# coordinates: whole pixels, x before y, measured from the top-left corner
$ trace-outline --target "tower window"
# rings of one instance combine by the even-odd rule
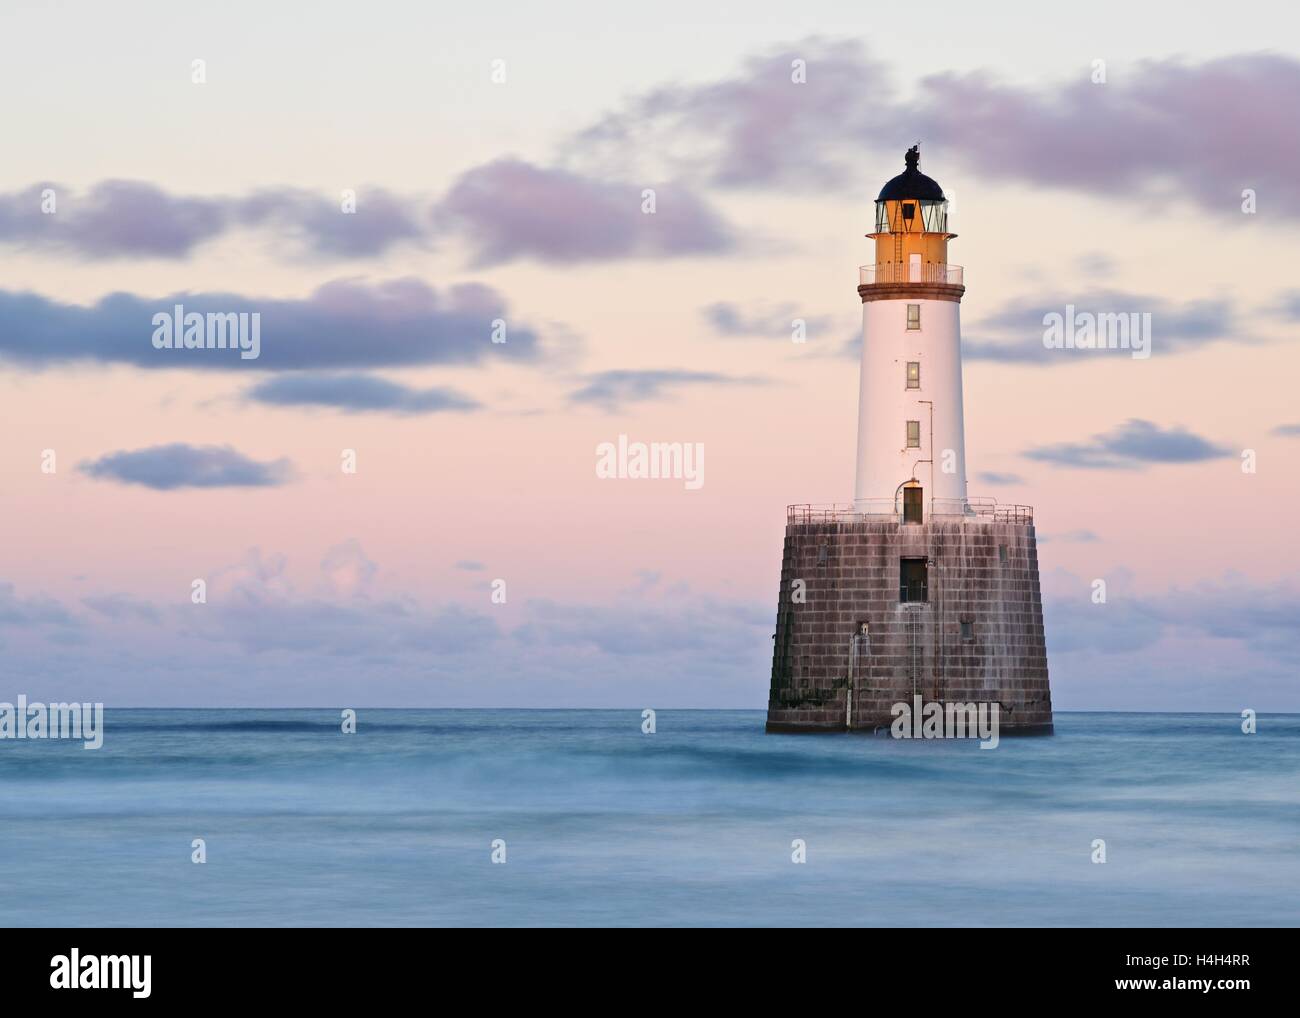
[[[973,621],[968,619],[964,619],[960,621],[960,635],[962,640],[966,642],[973,642],[974,638],[973,625]]]
[[[920,421],[906,421],[906,448],[920,448],[921,444],[920,435]]]
[[[926,558],[901,558],[900,563],[900,603],[924,603],[928,600],[927,563]]]
[[[907,362],[906,367],[906,388],[911,389],[920,389],[920,362]]]
[[[911,331],[919,330],[921,328],[920,317],[920,312],[921,308],[919,304],[907,304],[907,329]]]
[[[999,561],[1003,563],[1008,562],[1008,549],[1006,544],[999,544],[998,549],[999,557]]]

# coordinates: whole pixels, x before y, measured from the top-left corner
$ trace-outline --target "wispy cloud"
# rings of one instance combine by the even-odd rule
[[[1085,529],[1081,529],[1061,533],[1039,534],[1037,538],[1038,543],[1052,542],[1071,543],[1096,543],[1099,539],[1095,532]]]
[[[979,482],[986,484],[998,486],[1023,484],[1024,480],[1021,475],[1010,472],[982,471],[976,475]]]
[[[673,398],[683,388],[712,385],[719,386],[756,385],[765,383],[763,379],[731,376],[713,372],[682,370],[611,370],[588,376],[584,384],[568,395],[571,403],[596,405],[610,412],[634,403]]]
[[[527,258],[558,264],[631,257],[665,257],[721,253],[732,250],[737,240],[725,221],[685,185],[668,184],[655,187],[654,212],[643,211],[643,186],[598,179],[559,169],[541,167],[516,159],[502,159],[465,172],[433,212],[435,223],[461,232],[473,251],[473,264],[487,266]]]
[[[1010,85],[985,72],[935,75],[925,80],[914,110],[917,131],[960,156],[972,170],[1002,179],[1144,200],[1156,195],[1189,199],[1220,214],[1241,216],[1242,189],[1255,188],[1281,216],[1300,217],[1300,183],[1293,171],[1300,154],[1300,124],[1278,97],[1300,94],[1300,62],[1283,54],[1247,53],[1195,63],[1179,58],[1145,61],[1123,69],[1123,81],[1097,85],[1084,75],[1056,87]],[[1205,130],[1207,116],[1215,120],[1216,130]]]
[[[71,625],[74,621],[70,613],[56,600],[39,595],[20,596],[12,583],[0,581],[0,627],[63,626]]]
[[[341,196],[329,196],[294,188],[274,188],[259,190],[235,202],[235,212],[242,224],[273,229],[280,236],[289,238],[300,252],[314,257],[363,258],[381,255],[403,242],[431,242],[421,201],[377,187],[357,188],[352,212],[343,213]]]
[[[172,490],[184,488],[252,487],[273,487],[286,483],[293,474],[288,459],[265,462],[256,461],[227,446],[191,446],[180,442],[137,450],[115,452],[79,465],[79,469],[89,477],[143,486],[157,490]]]
[[[159,611],[149,601],[118,592],[104,595],[91,595],[83,598],[81,603],[94,612],[111,620],[117,621],[126,620],[136,620],[149,622],[158,621],[161,617]]]
[[[1196,463],[1232,455],[1232,450],[1209,441],[1182,428],[1163,429],[1154,423],[1138,419],[1131,419],[1109,433],[1094,435],[1088,442],[1048,445],[1026,450],[1023,454],[1026,458],[1059,466],[1090,469],[1139,469],[1154,464]]]
[[[1050,348],[1043,342],[1046,314],[1065,315],[1067,305],[1073,305],[1075,313],[1110,314],[1151,313],[1150,351],[1153,357],[1190,351],[1219,340],[1249,341],[1231,303],[1225,299],[1192,301],[1180,304],[1149,295],[1116,291],[1098,291],[1073,294],[1062,293],[1015,299],[973,325],[972,334],[996,339],[963,339],[963,359],[1041,366],[1077,364],[1082,360],[1110,357],[1130,359],[1133,351],[1121,347],[1077,350]]]
[[[797,323],[802,322],[805,340],[812,340],[831,325],[831,317],[823,315],[808,315],[792,303],[764,304],[746,308],[731,302],[716,302],[701,309],[704,319],[718,335],[731,338],[748,337],[763,338],[791,342]]]
[[[679,173],[708,184],[726,187],[776,187],[807,192],[849,185],[861,172],[862,139],[889,133],[897,112],[884,65],[867,57],[857,41],[811,38],[750,56],[737,74],[704,84],[664,86],[636,96],[583,130],[569,148],[594,165],[624,165],[629,152],[646,153],[655,161],[653,168]],[[795,60],[804,61],[807,80],[795,84]]]
[[[186,259],[201,245],[239,227],[265,228],[290,241],[292,254],[316,257],[368,257],[381,254],[400,242],[427,239],[421,202],[374,187],[357,189],[349,211],[344,211],[342,198],[290,187],[260,189],[244,195],[216,196],[175,195],[147,181],[105,180],[82,192],[58,185],[39,185],[0,196],[0,242],[67,253],[86,259],[135,258]]]
[[[893,89],[890,69],[854,40],[808,38],[750,57],[736,73],[707,83],[660,87],[631,98],[584,130],[570,148],[595,165],[625,165],[628,151],[649,153],[655,167],[720,186],[773,188],[811,192],[856,186],[861,180],[864,142],[885,141],[883,156],[892,167],[906,144],[918,137],[988,179],[1015,181],[1149,202],[1153,196],[1190,200],[1224,215],[1240,215],[1241,191],[1256,188],[1281,216],[1300,217],[1300,181],[1292,171],[1300,157],[1300,125],[1277,96],[1300,94],[1300,61],[1280,54],[1248,53],[1195,62],[1174,58],[1110,67],[1113,83],[1097,85],[1085,73],[1058,84],[1011,85],[989,70],[927,76],[914,96],[902,97]],[[792,81],[795,60],[806,66],[805,83]],[[1205,131],[1207,115],[1215,119],[1216,131]]]
[[[464,411],[478,409],[479,403],[451,389],[443,388],[416,389],[372,375],[356,374],[291,374],[270,378],[250,388],[244,395],[248,400],[270,405],[326,408],[348,413],[383,412],[401,415],[410,415],[449,411]]]

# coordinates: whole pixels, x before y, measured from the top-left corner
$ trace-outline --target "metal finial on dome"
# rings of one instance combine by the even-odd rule
[[[903,172],[886,183],[878,196],[877,201],[913,199],[925,202],[937,202],[945,200],[941,187],[936,181],[920,172],[918,165],[919,161],[919,142],[908,149],[905,156],[906,168]]]

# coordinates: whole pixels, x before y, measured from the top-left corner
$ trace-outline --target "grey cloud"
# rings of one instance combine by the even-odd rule
[[[1022,453],[1026,458],[1059,466],[1092,469],[1137,469],[1152,464],[1195,463],[1233,455],[1230,449],[1213,443],[1182,428],[1163,429],[1149,421],[1132,419],[1108,433],[1095,435],[1087,442],[1055,444],[1031,449]]]
[[[1247,53],[1195,63],[1176,58],[1110,67],[1110,83],[1093,85],[1085,65],[1069,80],[1058,84],[1010,85],[986,71],[928,76],[913,98],[900,98],[891,87],[889,72],[856,41],[810,38],[750,58],[738,72],[708,83],[662,87],[631,99],[584,131],[571,148],[595,163],[625,161],[627,151],[666,152],[668,168],[714,184],[816,192],[829,187],[860,188],[863,180],[882,183],[906,146],[917,139],[983,177],[1118,196],[1148,205],[1181,196],[1225,215],[1240,215],[1241,191],[1252,187],[1277,215],[1300,217],[1300,125],[1282,98],[1300,94],[1300,61],[1278,54]],[[791,61],[807,61],[807,84],[791,82]],[[863,167],[863,146],[881,146],[876,167]],[[1166,189],[1153,195],[1151,181],[1162,181]]]
[[[627,257],[657,257],[711,254],[730,251],[736,243],[729,226],[689,189],[679,185],[656,186],[656,213],[642,213],[642,185],[613,183],[559,169],[539,167],[516,159],[502,159],[469,170],[454,185],[433,213],[435,223],[461,232],[474,250],[474,263],[485,267],[527,257],[547,262],[568,263]]]
[[[23,191],[0,195],[0,242],[68,252],[87,259],[130,258],[186,258],[199,246],[240,225],[272,229],[296,243],[301,253],[330,257],[367,257],[381,254],[400,241],[425,239],[421,205],[416,199],[403,199],[381,188],[359,188],[355,212],[343,213],[340,199],[296,188],[268,188],[243,196],[174,196],[155,184],[140,181],[108,180],[97,183],[83,194],[58,185],[37,185]],[[47,186],[54,192],[55,212],[42,212],[43,192]]]
[[[625,161],[627,151],[666,153],[673,168],[711,184],[736,187],[779,187],[806,191],[847,185],[860,178],[862,141],[890,130],[893,99],[884,66],[866,58],[857,41],[811,38],[750,57],[738,74],[709,84],[665,86],[634,98],[581,133],[571,147],[589,160]],[[806,64],[806,82],[792,82],[795,60]]]
[[[355,211],[343,213],[340,196],[290,187],[268,187],[243,195],[202,197],[173,195],[151,182],[109,180],[95,185],[84,195],[56,186],[57,212],[41,213],[43,184],[0,196],[0,242],[67,253],[84,258],[186,258],[201,244],[240,227],[260,229],[286,241],[295,257],[359,259],[381,256],[400,243],[432,246],[435,230],[467,242],[479,266],[525,258],[562,264],[620,258],[658,258],[723,253],[735,248],[738,238],[726,221],[689,187],[671,182],[656,184],[656,212],[642,213],[643,183],[626,183],[505,157],[467,170],[437,204],[377,187],[357,188]]]
[[[1122,69],[1112,66],[1110,83],[1096,86],[1082,68],[1072,82],[1052,87],[1023,87],[999,82],[986,72],[936,75],[925,80],[913,114],[920,135],[958,154],[973,171],[1000,178],[1127,197],[1140,202],[1183,196],[1224,215],[1241,215],[1242,189],[1253,188],[1278,215],[1300,217],[1300,185],[1293,170],[1300,161],[1300,126],[1284,98],[1300,94],[1300,62],[1286,56],[1253,52],[1194,63],[1178,58],[1145,61]],[[1153,194],[1152,180],[1168,181],[1172,189]]]
[[[1273,663],[1300,664],[1300,644],[1296,637],[1295,619],[1300,616],[1300,590],[1281,583],[1256,584],[1238,576],[1219,582],[1205,582],[1192,589],[1173,589],[1158,593],[1142,595],[1121,590],[1110,590],[1106,606],[1091,604],[1089,585],[1079,580],[1077,597],[1071,598],[1055,595],[1044,600],[1044,609],[1049,653],[1090,652],[1109,655],[1124,654],[1150,647],[1177,630],[1240,643],[1273,658]],[[1240,658],[1229,671],[1234,683],[1240,679]],[[1192,653],[1205,653],[1203,643]]]
[[[118,621],[131,619],[150,622],[159,620],[161,616],[157,609],[149,602],[121,593],[113,593],[104,595],[93,595],[82,598],[82,604],[96,613],[114,621]]]
[[[40,596],[23,597],[18,595],[12,583],[0,581],[0,626],[11,626],[21,628],[46,625],[65,626],[72,624],[72,617],[57,600]]]
[[[511,637],[526,646],[566,649],[593,649],[618,658],[643,656],[662,657],[668,647],[674,654],[695,653],[703,662],[724,659],[729,655],[750,656],[755,646],[770,648],[771,611],[759,605],[692,597],[675,604],[630,597],[607,605],[569,605],[542,599],[529,600],[527,607],[532,620],[512,630]]]
[[[1271,435],[1282,437],[1291,437],[1300,436],[1300,422],[1293,424],[1284,424],[1276,426],[1271,431]]]
[[[1271,310],[1274,314],[1291,321],[1300,321],[1300,290],[1291,290],[1282,294],[1278,302]]]
[[[1014,299],[974,325],[973,333],[1007,336],[998,340],[962,340],[963,359],[1042,366],[1072,365],[1093,358],[1132,358],[1132,351],[1121,348],[1081,350],[1048,348],[1044,343],[1044,317],[1050,313],[1065,316],[1067,305],[1072,305],[1077,313],[1151,313],[1151,354],[1157,356],[1186,352],[1219,340],[1246,340],[1231,304],[1228,300],[1200,300],[1177,304],[1154,296],[1114,291],[1100,291],[1075,295],[1063,294]]]
[[[422,606],[408,597],[301,596],[292,589],[284,561],[253,556],[236,570],[210,570],[209,602],[201,613],[180,605],[155,605],[167,626],[136,615],[76,630],[88,634],[82,645],[27,622],[70,618],[59,603],[15,596],[12,585],[0,583],[0,625],[12,620],[15,601],[22,623],[4,628],[6,663],[32,680],[24,689],[32,698],[93,699],[109,687],[119,702],[179,704],[312,704],[337,710],[338,702],[442,706],[637,706],[647,703],[677,706],[762,708],[753,673],[771,663],[771,605],[722,600],[683,591],[659,598],[616,595],[599,604],[524,600],[520,623],[504,631],[489,612],[446,605]],[[1116,575],[1105,606],[1091,603],[1089,582],[1075,577],[1044,598],[1054,698],[1060,709],[1237,710],[1242,705],[1293,711],[1300,705],[1293,676],[1300,665],[1300,591],[1295,585],[1234,579],[1140,595]],[[696,679],[703,667],[712,679],[702,686]]]
[[[246,224],[275,228],[296,240],[301,250],[323,257],[359,258],[381,255],[398,242],[427,240],[427,230],[422,221],[422,206],[418,201],[399,197],[381,188],[358,189],[355,211],[346,214],[341,211],[341,200],[294,188],[263,189],[236,202],[237,215]]]
[[[87,258],[138,257],[185,257],[199,244],[220,234],[229,222],[229,210],[222,200],[173,196],[154,185],[137,181],[111,180],[98,183],[80,198],[72,190],[54,185],[55,212],[42,213],[42,192],[48,185],[37,185],[21,192],[0,195],[0,242],[72,251]]]
[[[108,454],[96,460],[80,464],[79,469],[90,477],[144,486],[157,490],[172,490],[184,488],[245,487],[271,487],[281,485],[291,478],[292,470],[286,459],[260,463],[227,446],[192,446],[182,442]]]
[[[33,368],[70,360],[123,363],[142,368],[205,369],[252,371],[365,368],[445,363],[474,364],[496,356],[528,361],[538,355],[538,339],[533,329],[512,320],[500,295],[486,286],[466,283],[439,293],[420,280],[409,278],[371,285],[354,280],[339,280],[323,285],[305,299],[265,299],[225,293],[189,293],[149,299],[126,293],[110,294],[89,307],[64,303],[35,294],[0,291],[0,358]],[[255,312],[261,314],[261,356],[243,360],[237,351],[214,349],[154,349],[152,315],[172,311],[175,304],[198,313]],[[492,322],[499,318],[508,322],[508,342],[491,343]]]
[[[244,395],[251,401],[277,406],[301,406],[334,409],[347,413],[384,412],[400,415],[412,415],[448,411],[464,411],[476,409],[479,405],[476,401],[453,390],[444,388],[417,389],[374,376],[357,374],[292,374],[272,377],[250,388]]]

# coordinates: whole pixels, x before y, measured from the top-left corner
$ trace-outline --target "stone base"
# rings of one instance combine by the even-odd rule
[[[902,524],[895,518],[850,517],[835,522],[791,522],[786,532],[767,723],[769,732],[830,732],[887,730],[893,719],[892,706],[920,694],[926,702],[999,703],[1002,734],[1049,734],[1053,729],[1034,526],[1028,522],[998,522],[985,518],[936,517],[923,524]],[[927,559],[925,601],[904,603],[900,598],[901,559]],[[858,636],[865,621],[869,635]]]

